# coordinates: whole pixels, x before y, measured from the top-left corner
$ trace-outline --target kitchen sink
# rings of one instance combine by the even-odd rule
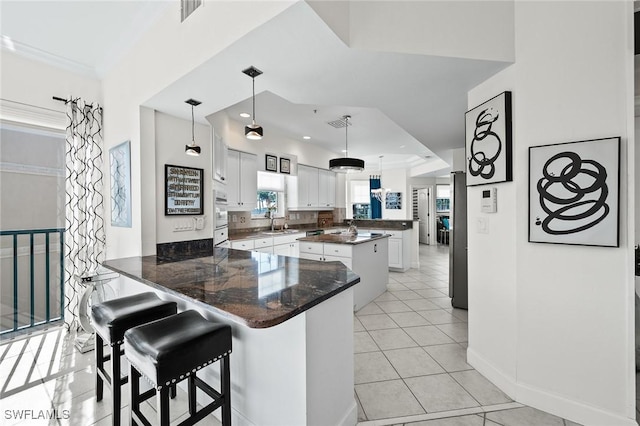
[[[288,234],[297,233],[300,231],[293,229],[289,229],[285,230],[265,231],[262,232],[262,234],[269,235],[277,235]]]

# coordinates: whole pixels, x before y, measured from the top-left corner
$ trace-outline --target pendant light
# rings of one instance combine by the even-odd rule
[[[262,139],[263,135],[263,128],[256,124],[255,117],[255,77],[256,77],[262,74],[263,72],[252,66],[242,71],[242,72],[252,78],[252,124],[245,126],[245,138],[252,140],[258,140]]]
[[[329,168],[333,171],[337,172],[362,171],[364,168],[365,164],[363,160],[355,158],[348,158],[348,131],[349,121],[351,117],[348,115],[346,115],[342,117],[345,129],[345,155],[343,158],[339,158],[331,159],[329,164]]]
[[[185,154],[193,156],[199,156],[201,152],[201,147],[195,144],[194,129],[195,124],[194,117],[194,107],[199,105],[202,103],[194,99],[190,99],[185,102],[191,105],[192,113],[192,139],[191,144],[185,145]]]

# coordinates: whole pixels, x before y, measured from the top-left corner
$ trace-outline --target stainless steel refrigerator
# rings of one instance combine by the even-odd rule
[[[449,295],[452,300],[452,306],[456,308],[468,309],[468,296],[467,253],[467,207],[466,174],[463,172],[452,172],[451,177],[451,211],[449,245]]]

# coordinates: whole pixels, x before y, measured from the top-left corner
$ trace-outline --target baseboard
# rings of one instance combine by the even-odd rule
[[[496,368],[476,352],[470,348],[467,351],[467,362],[510,397],[518,402],[547,412],[580,424],[598,426],[602,425],[615,426],[637,426],[635,419],[628,418],[599,408],[583,404],[532,386],[517,381]]]
[[[498,387],[503,392],[513,400],[517,400],[517,386],[515,378],[507,375],[500,370],[496,369],[492,364],[488,362],[470,347],[467,350],[467,363],[473,367],[485,377]]]
[[[352,403],[342,418],[337,424],[339,426],[351,426],[356,425],[358,421],[357,416],[358,415],[357,410],[357,405],[354,398],[352,401]]]

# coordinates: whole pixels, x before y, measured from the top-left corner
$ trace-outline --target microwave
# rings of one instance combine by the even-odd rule
[[[215,224],[216,229],[228,226],[228,205],[227,196],[226,192],[220,190],[216,190],[214,198]]]

